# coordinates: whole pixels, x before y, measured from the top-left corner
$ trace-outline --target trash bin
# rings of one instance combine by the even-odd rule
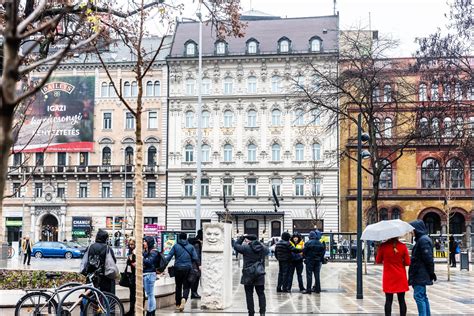
[[[469,256],[468,252],[461,252],[460,255],[460,270],[461,270],[465,269],[469,271]]]

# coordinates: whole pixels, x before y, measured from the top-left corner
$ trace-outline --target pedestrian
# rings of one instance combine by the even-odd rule
[[[441,240],[440,246],[441,256],[444,258],[446,258],[446,246],[444,238],[442,239]]]
[[[435,250],[435,257],[438,258],[442,255],[440,255],[441,245],[439,239],[436,239],[434,244]]]
[[[397,294],[400,311],[400,316],[406,316],[407,312],[407,308],[405,300],[405,292],[409,291],[407,276],[405,267],[410,265],[410,258],[407,247],[396,238],[393,238],[380,245],[376,259],[376,264],[383,264],[382,287],[386,297],[385,306],[384,308],[386,316],[391,316],[392,305],[394,294]]]
[[[194,263],[200,266],[200,262],[198,256],[194,247],[188,242],[186,233],[180,233],[178,241],[172,248],[166,258],[167,263],[175,256],[174,268],[175,272],[175,297],[176,309],[181,312],[184,310],[186,302],[188,298],[191,285],[187,279],[188,275],[192,268]]]
[[[129,291],[130,290],[129,298],[130,304],[130,308],[129,312],[124,315],[129,316],[134,316],[135,314],[136,289],[136,282],[135,278],[136,274],[136,255],[135,250],[136,244],[134,238],[127,239],[128,251],[127,261],[126,263],[127,267],[130,267],[131,275]]]
[[[449,238],[449,263],[451,267],[456,267],[456,253],[457,243],[454,238],[455,237],[451,235]]]
[[[265,277],[265,266],[264,262],[265,258],[268,253],[268,249],[263,243],[258,241],[256,235],[245,235],[237,239],[237,241],[233,241],[233,247],[235,251],[243,255],[243,265],[241,282],[244,286],[246,297],[247,307],[249,316],[253,316],[255,314],[253,294],[254,290],[256,291],[259,303],[259,310],[260,316],[264,316],[266,311],[266,300],[264,291]],[[248,240],[246,244],[244,244],[244,240]],[[258,264],[258,270],[256,267]]]
[[[21,248],[24,255],[23,264],[27,263],[27,265],[30,265],[31,255],[32,253],[33,243],[29,236],[27,236],[23,239],[22,243]]]
[[[195,249],[199,260],[200,262],[202,259],[202,247],[203,233],[201,229],[197,233],[196,237],[192,238],[189,239],[189,243],[194,246]],[[201,299],[201,297],[198,293],[198,290],[200,282],[200,274],[199,276],[196,280],[191,286],[191,299]]]
[[[429,301],[426,292],[426,286],[431,284],[438,279],[434,271],[433,246],[431,239],[427,234],[426,226],[422,220],[417,220],[410,223],[414,228],[415,242],[416,242],[412,250],[411,261],[409,269],[409,284],[414,288],[414,298],[416,302],[419,316],[431,316]]]
[[[321,242],[322,233],[317,230],[309,232],[309,241],[307,241],[303,250],[304,261],[306,265],[306,276],[307,280],[306,289],[302,294],[310,294],[314,292],[318,294],[321,292],[320,273],[321,267],[324,260],[325,251],[325,247]],[[312,278],[313,274],[315,278],[315,285],[316,286],[312,287]]]
[[[305,291],[303,280],[303,276],[302,275],[304,266],[303,265],[303,253],[292,253],[292,259],[288,276],[287,288],[286,291],[291,292],[292,285],[293,281],[293,277],[296,270],[299,288],[300,292]],[[291,238],[290,243],[292,246],[298,249],[303,250],[304,246],[304,241],[300,233],[296,232]]]
[[[275,256],[279,263],[279,268],[277,288],[277,292],[290,292],[287,290],[288,286],[288,276],[290,268],[291,263],[293,258],[292,256],[292,252],[298,253],[302,250],[294,247],[290,244],[290,240],[291,236],[288,232],[282,232],[281,238],[275,246]]]
[[[156,300],[154,291],[156,279],[156,269],[158,265],[160,256],[154,247],[155,241],[152,236],[145,236],[143,243],[143,284],[145,291],[147,299],[147,309],[146,316],[154,316],[156,309]]]

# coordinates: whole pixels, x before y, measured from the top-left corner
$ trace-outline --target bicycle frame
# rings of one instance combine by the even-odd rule
[[[80,295],[78,300],[68,309],[63,309],[70,312],[76,308],[78,304],[80,304],[84,295],[84,294],[89,295],[92,291],[101,309],[105,310],[106,316],[110,316],[110,306],[107,298],[101,291],[94,287],[89,285],[84,285],[70,289],[67,294],[63,297],[59,303],[57,311],[57,316],[61,316],[63,310],[62,306],[63,306],[65,302],[67,297],[73,293],[80,290],[85,290],[85,292]],[[105,306],[103,306],[99,297],[102,297],[105,304]]]

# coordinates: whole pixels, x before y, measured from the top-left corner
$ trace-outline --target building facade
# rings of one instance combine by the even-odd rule
[[[294,91],[298,84],[313,84],[313,78],[307,66],[308,59],[320,67],[336,67],[338,16],[289,19],[265,16],[264,18],[244,16],[248,23],[243,38],[216,39],[210,27],[204,25],[203,36],[202,122],[203,138],[202,148],[196,148],[197,132],[198,22],[178,23],[168,61],[169,75],[168,184],[166,225],[168,230],[195,231],[196,185],[201,185],[202,196],[201,205],[202,222],[231,220],[236,234],[253,233],[264,239],[279,235],[284,231],[307,233],[316,227],[328,232],[339,230],[338,197],[337,130],[327,130],[325,117],[317,111],[310,111],[307,105],[298,103]],[[202,150],[202,184],[196,184],[196,150]],[[272,188],[279,197],[280,207],[275,209],[272,197]],[[224,212],[224,197],[229,212]]]
[[[10,159],[6,192],[10,197],[3,200],[3,215],[6,221],[6,232],[9,242],[18,240],[22,236],[28,235],[35,241],[44,240],[87,239],[100,229],[107,229],[110,233],[121,232],[125,225],[125,232],[130,234],[134,224],[133,206],[134,200],[135,119],[120,101],[106,73],[95,56],[76,56],[59,66],[50,82],[62,83],[83,79],[92,83],[88,93],[82,85],[52,85],[38,93],[38,98],[58,98],[47,110],[68,110],[76,104],[88,108],[93,118],[88,117],[90,147],[78,142],[76,147],[66,143],[75,142],[74,136],[61,141],[58,137],[46,137],[47,147],[27,149],[21,145],[15,147]],[[167,70],[165,59],[169,52],[170,38],[166,38],[164,48],[152,69],[144,80],[144,108],[142,122],[144,149],[144,208],[145,224],[164,223],[165,218],[167,101]],[[133,57],[126,47],[113,45],[101,54],[115,82],[122,91],[122,95],[132,106],[138,92],[137,83],[132,71]],[[26,121],[17,141],[21,142],[33,135],[48,135],[62,124],[63,114],[53,113],[58,117],[57,126],[45,124],[31,131],[31,121]],[[147,38],[145,45],[147,49],[158,48],[161,38]],[[41,115],[34,104],[29,116]],[[74,95],[74,91],[79,91],[75,98],[61,99],[63,95]],[[73,134],[61,132],[63,136]],[[55,144],[58,140],[64,144]],[[86,111],[79,115],[85,116]]]

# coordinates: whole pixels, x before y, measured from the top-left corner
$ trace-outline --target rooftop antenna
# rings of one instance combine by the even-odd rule
[[[333,15],[336,15],[336,0],[333,0]]]

